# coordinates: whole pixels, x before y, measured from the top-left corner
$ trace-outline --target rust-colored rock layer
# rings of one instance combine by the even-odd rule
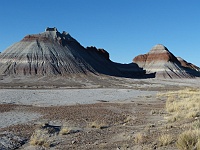
[[[61,33],[55,28],[47,28],[43,33],[28,35],[24,37],[21,41],[14,44],[0,54],[0,76],[21,76],[19,77],[28,76],[58,76],[71,77],[87,75],[87,76],[94,75],[98,75],[102,74],[120,77],[133,77],[139,78],[145,76],[145,71],[137,66],[136,64],[128,64],[126,65],[122,64],[120,65],[111,61],[109,58],[109,54],[106,50],[102,49],[98,49],[95,47],[91,47],[85,48],[68,33],[64,31]]]
[[[134,63],[138,64],[138,66],[143,68],[148,72],[152,72],[156,73],[156,77],[159,78],[191,78],[200,75],[200,69],[196,66],[185,61],[180,59],[178,59],[164,46],[160,44],[159,44],[155,46],[147,54],[136,56],[133,60]]]

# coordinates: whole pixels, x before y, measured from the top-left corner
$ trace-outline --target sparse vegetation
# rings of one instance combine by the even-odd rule
[[[150,113],[152,115],[160,115],[165,114],[165,111],[164,110],[152,109]]]
[[[108,127],[108,125],[104,122],[96,121],[92,121],[94,122],[90,122],[88,125],[88,127],[92,128],[103,129]]]
[[[159,110],[154,109],[153,110],[152,109],[150,113],[151,115],[160,114]]]
[[[195,129],[200,129],[200,120],[197,120],[191,123],[193,124],[191,126]]]
[[[29,143],[31,144],[29,145],[37,146],[41,146],[47,148],[51,147],[52,146],[54,142],[54,138],[52,138],[59,134],[58,133],[60,130],[61,129],[57,126],[49,125],[49,124],[45,122],[46,123],[39,124],[36,129],[33,133],[31,137]]]
[[[183,90],[178,91],[168,92],[163,94],[159,94],[159,96],[163,96],[167,97],[166,106],[166,110],[168,113],[166,117],[167,121],[172,123],[175,122],[182,122],[181,125],[182,129],[186,130],[180,134],[177,139],[176,144],[178,149],[183,150],[200,150],[200,119],[199,121],[200,113],[200,90],[198,89],[190,89],[188,88]]]
[[[139,133],[136,134],[134,140],[135,143],[138,144],[144,144],[147,140],[147,135],[144,133],[139,132]]]
[[[156,149],[166,149],[183,150],[187,149],[200,150],[200,138],[198,133],[200,132],[200,117],[196,115],[185,116],[190,112],[190,109],[196,108],[195,112],[198,114],[199,110],[197,108],[198,101],[188,100],[191,96],[192,99],[194,96],[188,94],[196,94],[196,99],[198,99],[198,90],[193,90],[187,89],[185,90],[169,92],[160,95],[164,97],[153,102],[142,101],[139,103],[132,102],[127,104],[123,104],[101,103],[89,105],[82,105],[55,107],[45,108],[47,109],[39,108],[35,109],[44,112],[48,115],[44,117],[44,123],[39,121],[41,125],[37,126],[34,123],[33,128],[36,129],[33,134],[32,127],[29,133],[29,136],[32,134],[31,139],[30,137],[29,143],[39,149],[72,149],[70,148],[79,149],[141,149],[145,150]],[[191,104],[186,105],[190,107],[182,106],[191,101]],[[175,104],[170,107],[170,103]],[[185,96],[181,95],[185,92]],[[193,102],[197,102],[193,106]],[[168,121],[163,118],[166,117]],[[187,101],[183,100],[187,98]],[[164,103],[167,101],[168,104]]]
[[[123,125],[127,125],[126,124],[131,122],[132,121],[136,119],[136,117],[134,116],[127,115],[125,119],[123,121]]]
[[[51,146],[51,141],[49,140],[50,134],[49,136],[48,130],[38,129],[37,129],[33,134],[30,139],[30,145],[36,146],[40,146],[49,147]]]
[[[59,134],[64,135],[71,134],[72,133],[76,133],[80,131],[80,129],[78,128],[73,127],[63,126],[60,131]]]
[[[62,127],[59,133],[59,134],[64,135],[69,134],[71,132],[71,128],[67,127]]]
[[[78,132],[82,130],[81,129],[76,127],[72,127],[67,124],[69,123],[66,123],[62,126],[57,126],[49,125],[48,123],[44,123],[39,125],[38,126],[36,130],[35,130],[30,139],[29,143],[33,146],[39,146],[47,148],[51,147],[56,144],[54,140],[60,136]]]
[[[159,138],[158,139],[160,146],[166,146],[172,143],[173,142],[173,138],[171,134],[161,134]]]
[[[186,131],[179,135],[177,142],[177,147],[181,150],[200,150],[199,144],[200,142],[200,130],[196,129],[198,130],[190,130]]]
[[[188,89],[178,91],[161,94],[158,96],[165,96],[167,97],[166,108],[167,112],[171,115],[168,116],[168,120],[171,122],[174,122],[178,120],[183,119],[199,117],[200,115],[200,90],[195,89],[191,89],[187,88]]]

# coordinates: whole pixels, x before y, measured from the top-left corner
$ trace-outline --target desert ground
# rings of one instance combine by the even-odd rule
[[[43,81],[35,85],[33,80],[32,84],[23,84],[19,81],[14,84],[8,83],[9,79],[1,82],[0,89],[0,149],[17,149],[24,150],[57,149],[61,150],[65,149],[104,150],[149,150],[153,149],[164,150],[177,150],[186,147],[180,138],[184,131],[188,130],[192,132],[198,133],[197,138],[200,138],[200,120],[199,89],[200,79],[176,79],[170,80],[148,79],[134,79],[110,77],[102,77],[101,79],[95,80],[72,80],[58,83],[58,80],[52,81],[51,85],[43,85]],[[194,112],[190,117],[172,116],[177,112],[170,110],[167,106],[172,106],[171,101],[174,105],[176,99],[183,99],[195,95],[197,99],[192,106]],[[200,141],[194,144],[194,149],[199,150]],[[191,107],[187,107],[189,110]]]

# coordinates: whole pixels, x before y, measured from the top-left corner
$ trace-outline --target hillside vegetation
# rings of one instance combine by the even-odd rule
[[[166,113],[167,111],[165,118],[167,122],[166,123],[166,127],[174,127],[179,130],[171,134],[171,136],[176,137],[175,138],[175,143],[178,149],[183,150],[200,150],[200,89],[192,89],[187,88],[187,89],[176,91],[158,94],[158,98],[165,97],[167,98],[166,105]],[[173,134],[177,134],[175,135],[173,136]]]

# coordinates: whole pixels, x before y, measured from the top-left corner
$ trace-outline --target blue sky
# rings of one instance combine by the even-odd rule
[[[43,32],[46,27],[57,27],[60,32],[64,31],[68,32],[85,47],[88,46],[95,46],[98,48],[103,48],[110,53],[111,60],[123,63],[130,63],[135,56],[146,53],[156,44],[164,44],[174,55],[182,57],[188,61],[200,66],[200,7],[200,0],[116,0],[36,0],[0,0],[0,51],[2,51],[12,44],[21,40],[25,35]]]

